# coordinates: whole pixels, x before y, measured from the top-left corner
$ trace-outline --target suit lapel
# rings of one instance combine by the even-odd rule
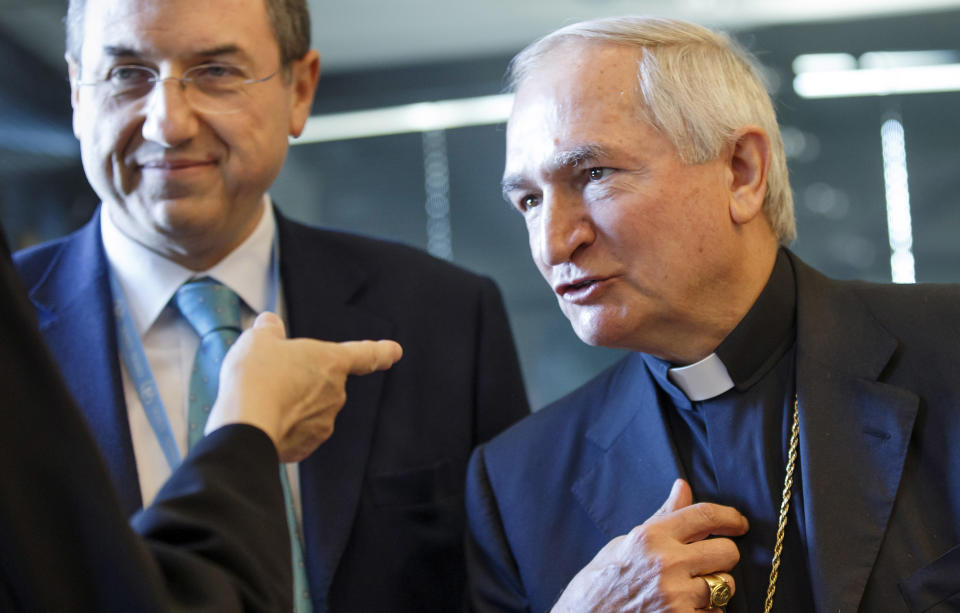
[[[348,379],[346,404],[337,418],[333,436],[300,465],[300,472],[307,564],[312,598],[318,611],[326,611],[328,594],[337,567],[350,535],[361,491],[386,372]],[[332,341],[390,338],[395,330],[392,324],[352,303],[353,297],[365,286],[367,274],[358,264],[345,258],[319,240],[316,232],[289,222],[277,213],[280,251],[280,265],[286,309],[290,325],[290,335]]]
[[[611,380],[604,397],[594,409],[600,415],[584,435],[602,451],[598,462],[585,465],[572,487],[573,494],[608,540],[624,534],[656,512],[667,498],[674,480],[684,475],[669,435],[670,429],[662,413],[656,393],[656,384],[639,354],[629,355]]]
[[[910,391],[877,381],[893,355],[899,342],[883,329],[851,288],[823,277],[792,256],[798,284],[797,382],[800,408],[800,459],[806,533],[812,586],[818,611],[853,611],[857,610],[881,544],[901,477],[907,449],[918,408],[918,398]]]
[[[54,353],[69,388],[80,407],[105,458],[125,511],[130,515],[141,507],[141,496],[123,392],[114,318],[112,313],[107,264],[100,236],[99,211],[87,225],[64,241],[41,281],[29,291],[37,310],[41,332]]]

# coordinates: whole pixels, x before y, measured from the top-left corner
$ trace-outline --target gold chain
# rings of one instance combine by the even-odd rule
[[[783,543],[787,521],[793,481],[793,475],[798,453],[799,428],[798,423],[798,398],[795,394],[792,416],[792,424],[787,463],[775,545],[773,555],[772,564],[764,609],[764,613],[771,613],[774,595],[780,566]]]

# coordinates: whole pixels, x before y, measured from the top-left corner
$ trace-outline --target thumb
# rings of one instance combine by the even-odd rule
[[[279,338],[286,338],[285,326],[281,318],[272,312],[266,311],[259,314],[255,320],[253,326],[256,329],[265,329]]]
[[[394,341],[388,340],[373,341],[369,340],[362,341],[350,341],[338,343],[337,348],[341,355],[348,373],[355,375],[362,375],[389,368],[402,357],[402,347]]]
[[[676,479],[668,497],[657,513],[659,515],[673,512],[692,504],[692,492],[690,487],[686,481],[682,479]]]

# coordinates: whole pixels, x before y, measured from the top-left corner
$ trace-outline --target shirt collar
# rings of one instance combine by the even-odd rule
[[[748,389],[768,371],[791,345],[794,337],[796,294],[794,269],[782,248],[778,253],[770,278],[759,296],[742,320],[711,354],[699,362],[686,366],[669,368],[667,375],[670,381],[682,390],[690,401],[700,401],[715,397],[735,387],[740,391]]]
[[[236,292],[246,305],[256,313],[266,309],[271,291],[271,259],[276,229],[271,200],[265,195],[262,216],[253,232],[236,248],[217,264],[205,271],[193,271],[178,264],[145,247],[120,231],[110,218],[108,211],[101,209],[101,234],[107,259],[123,291],[138,333],[142,336],[149,330],[180,286],[189,279],[210,276]]]

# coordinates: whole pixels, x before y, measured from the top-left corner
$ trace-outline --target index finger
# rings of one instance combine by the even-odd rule
[[[345,367],[349,374],[360,375],[368,374],[376,371],[388,369],[402,357],[402,348],[397,342],[389,340],[374,341],[370,340],[362,341],[349,341],[336,344],[344,359]]]
[[[699,541],[711,535],[734,536],[739,536],[745,533],[749,528],[748,520],[738,511],[732,507],[711,503],[698,503],[683,508],[666,515],[659,521],[676,540],[686,543]]]

